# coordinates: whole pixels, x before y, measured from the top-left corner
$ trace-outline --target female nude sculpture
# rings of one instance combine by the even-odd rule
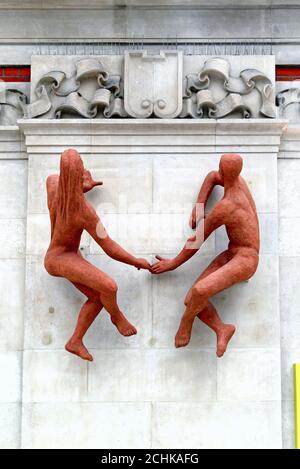
[[[128,337],[137,333],[136,329],[128,321],[120,310],[117,301],[117,284],[112,278],[91,264],[81,256],[79,249],[82,232],[86,230],[94,239],[107,255],[116,260],[133,266],[139,269],[151,269],[146,259],[137,258],[130,254],[108,236],[95,211],[83,194],[103,182],[94,182],[90,173],[84,169],[83,163],[77,151],[72,148],[63,152],[60,163],[60,175],[50,175],[47,179],[48,206],[51,220],[51,242],[46,254],[44,264],[47,271],[50,275],[66,278],[79,290],[86,295],[88,299],[81,308],[76,326],[72,336],[65,346],[66,350],[86,360],[94,360],[82,342],[86,332],[101,310],[104,307],[110,315],[112,323],[116,326],[120,334]]]
[[[158,274],[175,269],[184,263],[194,255],[211,233],[221,226],[225,225],[229,241],[228,249],[216,257],[197,279],[189,291],[185,299],[186,308],[181,320],[175,339],[175,347],[183,347],[189,343],[193,324],[196,316],[212,329],[217,335],[217,356],[221,357],[225,353],[228,343],[235,331],[235,327],[230,324],[223,324],[214,306],[209,300],[212,296],[237,283],[247,280],[253,276],[257,268],[259,259],[259,224],[255,204],[245,181],[240,175],[243,164],[242,158],[236,154],[226,154],[221,157],[218,171],[214,171],[208,174],[203,183],[190,219],[190,225],[194,230],[197,226],[196,235],[189,239],[180,253],[173,259],[164,259],[160,256],[156,256],[159,261],[152,265],[152,273]],[[224,187],[224,195],[222,199],[209,214],[201,218],[197,214],[197,205],[206,203],[215,185],[220,185]]]

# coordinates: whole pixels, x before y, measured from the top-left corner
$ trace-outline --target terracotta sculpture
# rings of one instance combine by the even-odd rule
[[[79,290],[86,295],[88,299],[81,308],[76,326],[72,336],[65,346],[66,350],[86,360],[92,361],[93,359],[83,343],[83,337],[101,310],[103,306],[110,315],[112,323],[116,326],[120,334],[128,337],[137,333],[136,329],[128,321],[120,310],[117,301],[117,283],[106,274],[91,264],[81,256],[79,249],[82,232],[86,230],[106,253],[112,258],[140,269],[150,269],[150,266],[146,260],[134,257],[126,251],[108,236],[95,211],[83,194],[101,183],[93,181],[89,171],[85,170],[80,156],[76,150],[70,149],[63,152],[60,163],[60,175],[52,175],[47,178],[47,185],[48,205],[51,222],[51,242],[45,257],[45,267],[50,275],[67,278]]]
[[[185,299],[186,308],[182,317],[178,331],[175,338],[175,347],[183,347],[189,343],[194,320],[196,316],[212,329],[217,335],[217,356],[221,357],[225,353],[228,343],[236,330],[232,324],[224,324],[220,318],[214,306],[209,300],[212,296],[237,283],[248,279],[253,276],[257,268],[259,259],[259,224],[255,204],[245,181],[240,175],[243,164],[242,158],[236,154],[225,154],[220,158],[219,170],[209,173],[203,183],[190,219],[190,224],[193,229],[197,227],[195,236],[189,239],[180,253],[173,259],[166,259],[156,256],[160,261],[152,265],[152,273],[158,274],[175,269],[192,257],[211,233],[221,226],[225,225],[229,241],[228,249],[216,257],[198,278],[189,291]],[[224,196],[210,213],[201,218],[197,213],[197,207],[205,205],[215,185],[220,185],[224,187]]]

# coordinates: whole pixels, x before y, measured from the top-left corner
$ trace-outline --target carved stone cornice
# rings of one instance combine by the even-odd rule
[[[168,119],[160,120],[152,118],[148,119],[112,119],[108,120],[100,119],[65,119],[60,121],[43,119],[19,120],[18,124],[24,135],[28,154],[47,154],[51,153],[60,154],[67,146],[73,146],[82,154],[104,154],[111,153],[125,155],[131,154],[164,153],[174,153],[187,154],[235,152],[254,154],[262,152],[270,154],[277,154],[282,132],[287,126],[287,121],[275,119],[237,119],[227,120],[205,119]]]

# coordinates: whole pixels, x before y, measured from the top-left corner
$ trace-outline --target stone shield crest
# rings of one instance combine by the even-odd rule
[[[182,79],[182,69],[183,57],[181,51],[160,51],[160,54],[154,55],[150,55],[145,51],[138,51],[132,52],[126,51],[125,56],[124,93],[124,103],[126,112],[131,116],[135,118],[147,118],[152,116],[162,118],[174,118],[178,116],[182,109],[183,88]]]

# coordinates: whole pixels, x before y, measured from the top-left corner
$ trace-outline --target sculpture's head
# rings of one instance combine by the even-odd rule
[[[219,164],[219,172],[224,182],[232,183],[240,174],[242,170],[243,165],[243,161],[242,157],[238,154],[224,154],[221,158]]]
[[[76,191],[77,188],[82,186],[84,171],[84,166],[81,158],[78,152],[74,149],[67,149],[62,153],[60,163],[60,179],[62,184],[65,185],[65,189],[70,191]]]
[[[83,199],[83,185],[84,165],[78,152],[74,149],[67,149],[62,153],[60,163],[60,171],[58,193],[58,214],[64,222],[71,219],[76,214],[80,212],[81,206]]]
[[[78,188],[82,188],[83,192],[86,192],[92,189],[93,187],[98,186],[104,184],[100,181],[94,181],[91,175],[90,171],[85,169],[81,158],[79,153],[74,149],[67,149],[61,154],[60,173],[62,176],[62,181],[68,179],[67,185],[69,189],[72,187],[72,193]]]

